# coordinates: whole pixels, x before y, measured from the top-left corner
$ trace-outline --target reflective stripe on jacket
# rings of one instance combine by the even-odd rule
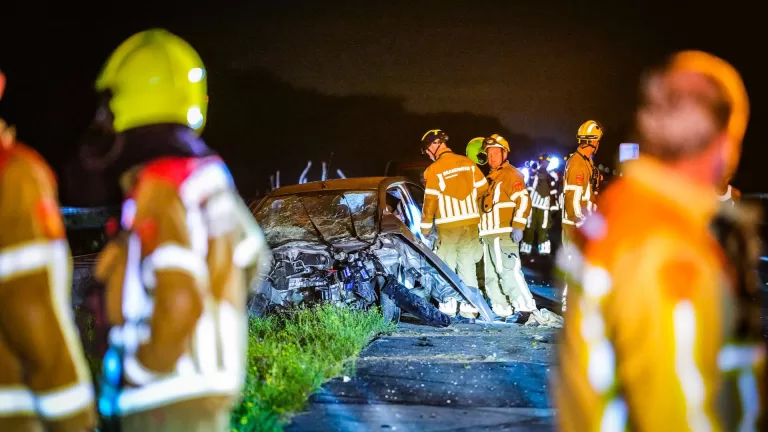
[[[557,208],[557,190],[555,180],[555,176],[549,173],[538,172],[531,177],[528,189],[531,202],[531,207],[549,211]]]
[[[583,218],[592,211],[591,176],[592,178],[592,160],[577,151],[568,159],[565,171],[563,192],[564,196],[563,205],[563,224],[580,226]]]
[[[490,184],[488,194],[481,198],[482,212],[480,226],[480,236],[498,235],[512,232],[513,228],[525,229],[531,209],[529,195],[524,183],[524,178],[521,172],[506,161],[500,167],[489,174]]]
[[[478,197],[483,195],[487,189],[487,181],[480,170],[471,159],[454,153],[448,149],[444,149],[437,156],[437,160],[426,169],[425,174],[426,185],[421,227],[422,233],[427,235],[436,223],[440,227],[449,228],[477,224],[480,219],[478,205]]]

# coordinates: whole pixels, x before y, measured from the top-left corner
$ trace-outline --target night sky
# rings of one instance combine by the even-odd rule
[[[513,138],[513,160],[535,156],[540,149],[565,154],[574,149],[576,128],[587,119],[601,120],[607,130],[597,161],[612,165],[618,143],[631,139],[631,124],[641,70],[677,49],[705,49],[729,60],[741,71],[751,98],[752,112],[741,167],[735,184],[747,192],[768,192],[768,183],[760,170],[768,159],[765,141],[764,55],[762,26],[751,17],[760,15],[728,1],[729,9],[671,6],[672,2],[639,6],[599,6],[595,4],[531,6],[509,1],[409,1],[377,2],[254,2],[248,7],[210,1],[205,9],[165,10],[146,4],[126,12],[127,2],[111,10],[47,10],[36,4],[6,13],[9,23],[1,25],[0,66],[9,78],[6,97],[0,104],[0,115],[17,125],[20,138],[40,151],[59,170],[72,163],[79,139],[94,113],[96,99],[91,85],[111,51],[134,31],[161,26],[187,39],[200,53],[209,71],[210,119],[203,137],[230,165],[242,192],[249,196],[265,190],[270,173],[281,168],[284,184],[295,182],[307,159],[328,160],[333,152],[332,169],[340,168],[348,175],[382,175],[387,160],[418,155],[418,141],[425,130],[438,127],[448,131],[451,147],[460,152],[470,138],[499,132]],[[63,201],[82,205],[88,199],[64,192]],[[316,169],[309,178],[320,176]]]

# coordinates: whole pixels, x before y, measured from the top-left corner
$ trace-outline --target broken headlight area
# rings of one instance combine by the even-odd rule
[[[430,269],[424,258],[405,244],[383,235],[374,245],[353,251],[348,251],[308,242],[297,242],[284,245],[273,251],[273,260],[269,274],[262,279],[252,294],[249,306],[252,314],[262,316],[276,310],[320,303],[329,303],[359,309],[366,309],[379,306],[386,319],[397,322],[401,308],[429,325],[446,326],[450,324],[450,318],[440,312],[430,301],[434,293],[446,293],[460,296],[434,270]],[[447,296],[440,295],[438,301]]]
[[[269,298],[273,303],[284,306],[291,306],[319,302],[326,302],[361,308],[365,308],[378,300],[373,285],[373,278],[377,274],[372,258],[361,253],[352,254],[338,253],[333,256],[324,248],[311,245],[290,245],[274,251],[271,271],[259,287],[259,292]]]

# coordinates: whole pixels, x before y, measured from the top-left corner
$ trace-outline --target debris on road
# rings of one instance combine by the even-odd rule
[[[564,322],[562,317],[546,309],[540,309],[540,310],[532,312],[528,320],[524,325],[531,327],[539,327],[562,328]]]

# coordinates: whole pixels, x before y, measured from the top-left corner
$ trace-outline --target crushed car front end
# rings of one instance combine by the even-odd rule
[[[252,312],[259,316],[277,308],[286,308],[319,302],[327,302],[355,308],[367,308],[378,305],[388,319],[396,321],[403,309],[430,325],[443,326],[450,324],[450,319],[435,308],[431,300],[465,299],[477,307],[485,319],[492,320],[491,311],[480,292],[463,284],[456,275],[397,218],[386,210],[383,196],[388,178],[378,180],[317,182],[321,185],[308,184],[274,191],[254,208],[254,213],[273,252],[270,271],[254,290],[250,303]]]

